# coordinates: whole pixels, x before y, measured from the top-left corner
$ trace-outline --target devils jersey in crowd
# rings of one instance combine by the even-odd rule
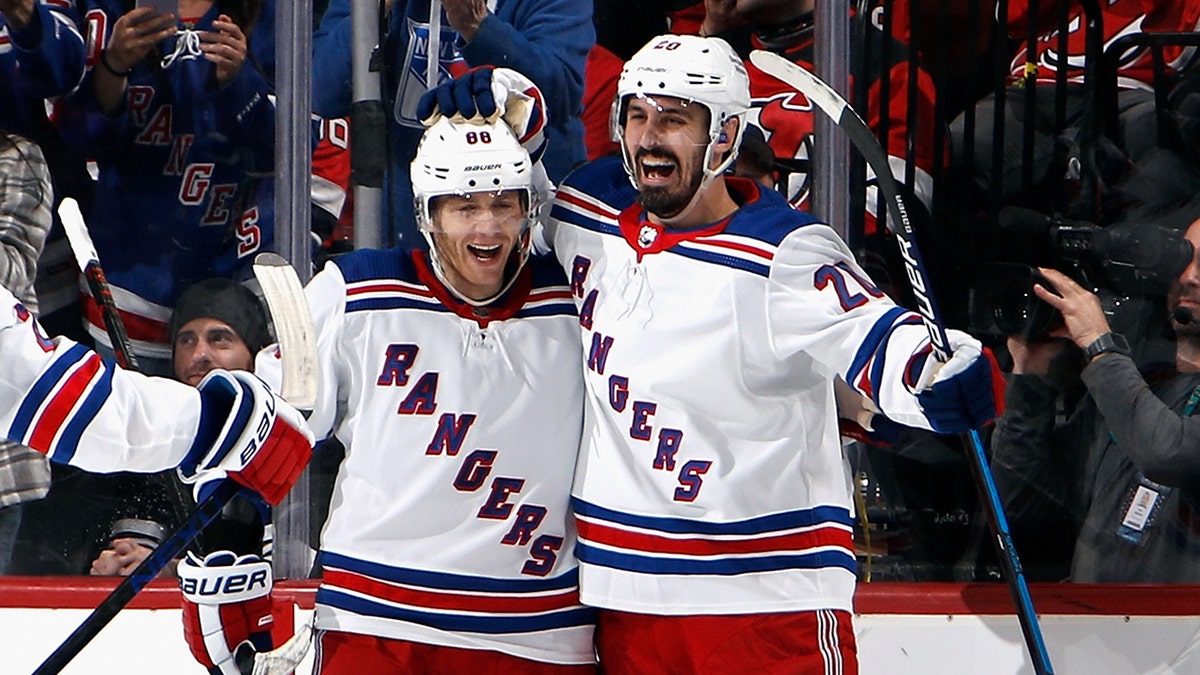
[[[881,31],[874,28],[867,31],[864,45],[863,30],[856,27],[852,29],[850,73],[872,73],[873,79],[866,86],[866,102],[847,95],[886,149],[893,174],[902,184],[908,186],[927,209],[931,206],[934,167],[939,160],[935,155],[935,135],[941,133],[933,124],[935,97],[932,79],[924,70],[917,68],[914,86],[909,84],[908,51],[901,42],[885,39]],[[751,103],[749,122],[761,128],[777,159],[792,163],[796,169],[786,179],[786,192],[789,202],[800,209],[806,206],[811,187],[805,164],[812,156],[814,120],[821,112],[793,87],[758,69],[748,59],[748,49],[764,49],[780,54],[812,72],[814,30],[810,15],[807,20],[770,32],[752,33],[750,46],[736,46],[745,60],[750,81]],[[867,234],[875,232],[879,197],[872,171],[868,166],[865,226]],[[914,165],[911,176],[907,174],[905,158],[912,156]],[[910,105],[910,85],[916,88]]]
[[[897,422],[929,428],[909,384],[929,337],[918,316],[893,304],[872,283],[832,229],[788,205],[781,196],[745,179],[726,179],[741,209],[722,221],[694,229],[668,230],[647,220],[619,158],[603,158],[576,170],[558,190],[548,231],[577,303],[585,353],[585,383],[589,405],[573,496],[578,525],[583,601],[589,605],[650,614],[726,614],[850,608],[855,582],[850,474],[842,458],[832,381],[840,375]]]
[[[1083,83],[1088,17],[1077,4],[1072,3],[1067,24],[1066,55],[1061,52],[1058,24],[1059,3],[1043,1],[1038,4],[1036,56],[1029,60],[1027,48],[1020,49],[1012,62],[1011,73],[1013,79],[1023,79],[1031,62],[1036,65],[1036,81],[1042,84],[1052,84],[1065,63],[1068,81]],[[1200,3],[1193,0],[1099,0],[1100,18],[1103,30],[1103,46],[1124,35],[1147,32],[1192,32],[1200,30]],[[1118,63],[1117,81],[1120,88],[1152,90],[1153,86],[1153,61],[1149,48],[1136,48],[1122,54]],[[1029,0],[1010,0],[1008,7],[1010,37],[1025,41],[1031,17]],[[1166,46],[1163,52],[1167,73],[1184,70],[1195,61],[1196,50],[1195,46]]]
[[[325,572],[316,599],[317,628],[471,649],[486,649],[551,663],[591,664],[593,612],[579,605],[574,525],[569,514],[569,492],[582,422],[582,389],[576,313],[563,274],[551,257],[532,257],[509,293],[482,309],[458,302],[435,277],[423,252],[361,251],[336,259],[311,281],[306,289],[316,325],[320,358],[320,399],[309,421],[317,436],[335,435],[347,449],[339,469],[318,558]],[[279,366],[263,352],[257,369],[270,382]]]
[[[64,135],[98,163],[99,172],[94,204],[87,216],[89,229],[126,324],[136,354],[160,358],[170,357],[166,324],[178,295],[190,284],[211,276],[235,277],[244,274],[257,251],[271,250],[273,231],[274,108],[266,80],[249,57],[230,83],[217,88],[213,66],[200,51],[199,31],[210,31],[219,11],[215,4],[204,16],[185,21],[176,35],[159,43],[157,52],[136,65],[128,77],[122,110],[112,118],[99,111],[92,93],[92,77],[89,73],[64,122]],[[113,25],[125,10],[120,0],[98,0],[88,12],[90,69],[100,68],[99,53],[106,47]],[[93,338],[109,343],[97,306],[90,302],[88,317]]]

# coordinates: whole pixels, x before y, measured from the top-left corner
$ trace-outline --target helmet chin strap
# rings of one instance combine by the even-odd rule
[[[655,214],[664,225],[672,226],[686,218],[698,204],[702,195],[711,185],[714,181],[730,164],[734,158],[733,153],[716,168],[708,168],[711,164],[716,139],[709,141],[704,158],[704,176],[688,203],[681,211],[669,217],[665,217]]]
[[[484,299],[475,299],[468,296],[459,289],[450,281],[443,268],[432,233],[426,230],[422,232],[429,245],[431,267],[435,276],[457,299],[473,307],[482,307],[490,304],[502,296],[512,287],[528,259],[531,246],[531,230],[527,228],[522,235],[525,239],[525,244],[519,246],[513,253],[517,255],[518,259],[515,269],[508,279],[496,293]]]

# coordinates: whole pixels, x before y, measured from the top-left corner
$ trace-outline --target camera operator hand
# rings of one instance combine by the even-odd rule
[[[1109,323],[1103,311],[1098,297],[1065,274],[1051,268],[1038,268],[1049,285],[1034,284],[1033,289],[1034,294],[1058,311],[1062,317],[1062,323],[1051,329],[1048,336],[1055,339],[1040,341],[1030,341],[1020,336],[1010,336],[1006,344],[1013,359],[1013,374],[1048,375],[1051,361],[1062,352],[1068,339],[1083,349],[1099,336],[1110,331]]]
[[[1056,270],[1048,268],[1039,268],[1040,272],[1052,286],[1051,288],[1035,283],[1032,290],[1041,299],[1056,309],[1063,316],[1063,324],[1052,329],[1050,333],[1052,337],[1067,338],[1081,348],[1085,348],[1102,335],[1111,331],[1107,318],[1102,310],[1099,298],[1066,275]]]

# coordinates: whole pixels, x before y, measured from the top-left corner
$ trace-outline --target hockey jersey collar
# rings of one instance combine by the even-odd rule
[[[441,303],[453,312],[463,318],[475,321],[482,328],[486,328],[490,322],[506,320],[515,315],[525,304],[532,289],[532,273],[528,265],[522,268],[509,291],[489,305],[481,307],[473,306],[458,299],[436,276],[429,263],[427,253],[422,250],[412,250],[411,255],[418,279],[427,286]]]
[[[652,254],[671,249],[679,243],[693,240],[721,233],[738,211],[732,213],[716,222],[689,228],[669,228],[649,220],[646,211],[636,201],[619,214],[618,223],[623,237],[636,254],[639,263],[645,254]],[[731,196],[740,208],[758,201],[761,196],[759,184],[749,179],[726,176],[725,184]]]

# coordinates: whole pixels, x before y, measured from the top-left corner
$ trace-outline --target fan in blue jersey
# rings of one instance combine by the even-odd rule
[[[98,56],[64,116],[64,135],[83,152],[96,159],[98,170],[94,201],[87,214],[90,231],[143,370],[163,375],[171,373],[167,321],[178,296],[191,284],[214,275],[235,278],[246,275],[255,253],[271,249],[273,234],[274,109],[267,81],[249,57],[248,38],[261,5],[260,0],[183,0],[175,13],[158,14],[152,7],[134,7],[126,0],[96,0],[87,14]],[[88,303],[88,329],[101,348],[108,348],[108,339],[95,304]]]
[[[409,207],[413,194],[408,169],[424,129],[424,117],[416,111],[420,97],[444,79],[478,66],[502,66],[520,71],[539,86],[551,111],[547,129],[550,140],[560,150],[546,161],[546,171],[552,180],[560,180],[573,166],[585,159],[581,120],[584,63],[589,49],[595,40],[591,0],[385,0],[384,40],[380,46],[384,64],[384,97],[388,118],[387,222],[383,224],[384,241],[396,240],[408,247],[420,246],[419,228]],[[351,46],[354,41],[376,40],[376,36],[355,35],[352,31],[351,0],[331,0],[313,38],[314,111],[327,119],[349,115],[355,99],[351,92]]]
[[[736,154],[750,102],[748,77],[740,57],[722,39],[667,35],[654,38],[624,65],[613,110],[613,132],[622,156],[599,159],[576,170],[558,188],[546,232],[567,275],[579,311],[588,409],[573,491],[582,601],[598,608],[598,659],[606,673],[858,672],[851,612],[856,579],[850,473],[840,448],[834,383],[847,382],[870,410],[907,425],[949,433],[978,427],[995,417],[993,362],[970,335],[950,330],[954,356],[943,366],[930,357],[929,335],[918,315],[895,305],[874,285],[833,230],[752,181],[724,175]],[[439,102],[457,99],[433,92]]]
[[[74,2],[70,0],[0,0],[0,129],[25,136],[36,142],[49,127],[46,115],[45,99],[68,93],[79,84],[84,72],[84,41],[78,29],[78,17]]]

